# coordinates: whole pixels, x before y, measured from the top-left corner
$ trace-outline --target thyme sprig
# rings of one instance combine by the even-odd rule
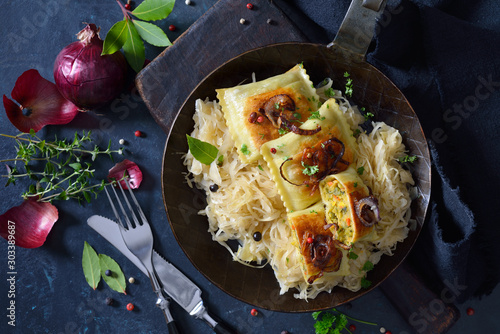
[[[90,148],[92,142],[91,133],[83,131],[81,135],[76,132],[72,141],[56,138],[52,141],[43,140],[37,136],[35,131],[28,133],[23,133],[15,136],[2,134],[0,136],[13,139],[16,143],[16,157],[9,159],[0,160],[0,162],[13,162],[17,165],[13,167],[6,165],[7,175],[0,175],[7,178],[6,186],[13,184],[19,179],[27,178],[34,181],[22,195],[23,198],[37,197],[38,201],[49,202],[57,200],[77,199],[80,203],[83,199],[90,203],[92,195],[96,196],[108,183],[103,180],[98,183],[92,183],[95,171],[91,162],[95,161],[99,155],[108,155],[113,162],[113,153],[122,154],[124,149],[112,150],[110,141],[105,151],[96,145]],[[23,165],[18,167],[18,162]]]

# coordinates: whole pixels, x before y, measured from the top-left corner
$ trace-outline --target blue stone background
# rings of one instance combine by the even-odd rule
[[[148,279],[124,257],[85,223],[92,214],[111,215],[107,200],[102,196],[90,204],[80,205],[72,201],[56,203],[60,216],[44,245],[36,249],[16,248],[16,327],[8,326],[8,321],[7,242],[0,239],[0,333],[166,333],[166,326],[160,311],[154,305],[155,298]],[[64,126],[48,126],[38,133],[48,139],[54,136],[72,138],[75,131],[92,130],[97,144],[105,147],[110,139],[114,149],[119,147],[119,139],[125,139],[125,157],[137,163],[144,173],[143,183],[136,194],[153,227],[156,249],[201,287],[206,307],[242,333],[280,334],[283,329],[293,334],[314,333],[314,321],[310,313],[284,313],[261,310],[256,318],[249,315],[252,306],[237,300],[215,287],[193,267],[176,242],[167,220],[161,193],[161,165],[166,136],[152,118],[134,89],[133,90],[114,103],[114,107],[78,115],[74,121]],[[83,28],[83,22],[96,23],[101,29],[103,37],[115,22],[123,18],[116,1],[24,0],[1,0],[0,5],[0,93],[9,96],[16,80],[24,71],[35,67],[45,79],[53,81],[52,69],[54,59],[63,47],[76,40],[76,33]],[[376,327],[356,323],[356,333],[378,333],[380,325],[394,333],[412,333],[412,329],[396,310],[379,288],[339,309],[350,316],[378,323]],[[136,284],[128,284],[126,295],[116,293],[102,282],[95,292],[87,285],[82,271],[81,259],[84,240],[91,244],[97,252],[109,255],[119,263],[127,277],[136,277]],[[500,310],[500,291],[498,287],[493,294],[480,300],[470,300],[458,306],[463,316],[449,333],[499,333],[496,318]],[[159,24],[173,41],[217,1],[211,0],[193,0],[190,6],[178,0],[171,15]],[[209,327],[202,321],[192,318],[177,305],[172,304],[172,312],[182,333],[211,333]],[[25,189],[22,182],[0,190],[0,213],[22,202],[20,195]],[[0,160],[12,157],[15,153],[13,140],[0,137]],[[15,135],[18,131],[11,125],[2,107],[0,113],[0,133]],[[113,162],[103,157],[97,167],[97,177],[105,177]],[[152,59],[163,50],[148,46],[147,58]],[[466,316],[465,310],[472,306],[476,311],[474,316]],[[116,299],[113,306],[105,305],[106,296]],[[126,311],[125,307],[131,301],[136,307],[133,312]],[[143,131],[144,137],[138,138],[133,135],[136,130]],[[178,29],[172,33],[167,29],[173,23]],[[0,174],[5,174],[5,168],[1,165]]]

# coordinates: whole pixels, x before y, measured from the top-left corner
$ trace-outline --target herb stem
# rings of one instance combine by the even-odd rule
[[[366,321],[365,321],[351,317],[340,311],[339,311],[335,308],[333,308],[334,311],[340,314],[342,314],[347,318],[354,321],[365,324],[374,326],[378,326],[376,325],[378,324]]]

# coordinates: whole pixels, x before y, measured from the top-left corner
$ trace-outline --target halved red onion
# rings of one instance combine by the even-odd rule
[[[22,74],[17,80],[11,94],[12,98],[15,102],[3,95],[3,103],[8,117],[12,124],[20,131],[27,133],[32,129],[37,132],[46,125],[53,124],[66,124],[73,120],[75,116],[79,113],[78,107],[63,97],[57,88],[55,84],[43,78],[36,69],[30,69]]]
[[[128,181],[131,189],[135,189],[139,187],[142,181],[143,177],[142,172],[138,166],[138,165],[131,161],[126,159],[121,162],[117,164],[109,170],[108,180],[112,181],[115,180],[119,180],[122,187],[126,188],[127,186],[125,180],[121,180],[123,178],[126,172],[128,176]]]
[[[54,224],[58,219],[58,211],[56,207],[50,203],[46,202],[38,202],[36,199],[32,198],[23,201],[21,205],[12,208],[0,216],[0,235],[14,245],[25,248],[36,248],[43,245],[49,232],[50,232]]]

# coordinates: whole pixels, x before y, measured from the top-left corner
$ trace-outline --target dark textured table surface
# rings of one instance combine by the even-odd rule
[[[94,214],[110,215],[108,203],[102,198],[82,206],[70,201],[56,204],[59,210],[59,219],[42,247],[35,249],[15,248],[15,296],[7,297],[12,286],[8,284],[7,241],[0,239],[0,333],[158,333],[167,331],[161,312],[154,306],[155,298],[147,278],[124,257],[86,224],[87,218]],[[132,90],[109,107],[97,112],[80,113],[70,124],[63,126],[47,126],[38,134],[45,137],[73,137],[75,131],[92,130],[96,142],[105,147],[110,139],[113,147],[118,148],[120,138],[125,140],[125,157],[136,162],[144,173],[143,183],[136,194],[153,227],[155,238],[155,248],[201,287],[205,303],[210,310],[242,333],[281,333],[284,329],[293,334],[314,333],[314,320],[309,313],[291,314],[261,310],[255,317],[250,314],[252,306],[235,299],[216,288],[192,266],[176,242],[168,224],[161,194],[161,165],[166,136],[152,118],[136,92]],[[52,68],[55,57],[63,47],[76,40],[75,34],[83,27],[82,22],[92,22],[100,26],[104,35],[115,22],[123,18],[116,1],[76,1],[64,0],[34,1],[2,1],[0,15],[1,28],[0,41],[0,93],[9,96],[17,77],[27,70],[35,67],[43,77],[53,81]],[[410,325],[399,314],[379,288],[348,305],[340,306],[340,310],[353,317],[378,323],[375,327],[356,323],[356,333],[378,333],[381,326],[394,333],[413,333]],[[87,285],[82,271],[81,260],[84,240],[93,246],[96,251],[113,257],[121,266],[126,276],[136,278],[136,284],[128,284],[126,295],[116,293],[102,283],[95,292]],[[499,333],[495,315],[500,312],[500,292],[498,287],[491,296],[457,305],[463,315],[449,333]],[[173,41],[208,9],[214,4],[215,0],[194,0],[190,6],[179,0],[170,16],[159,24]],[[201,321],[192,318],[176,305],[172,305],[172,312],[182,333],[211,333],[209,327]],[[20,204],[23,183],[2,189],[0,197],[0,213]],[[15,156],[14,142],[3,137],[0,141],[0,160]],[[0,115],[0,133],[15,135],[18,131],[11,125],[2,108]],[[12,314],[7,308],[11,300],[15,301],[15,327],[10,325],[7,315]],[[97,168],[106,172],[114,163],[104,158]],[[163,50],[157,48],[147,47],[147,58],[152,59]],[[112,297],[117,301],[112,307],[105,304],[106,297]],[[131,301],[137,308],[132,312],[127,311],[125,307]],[[465,309],[473,307],[476,314],[467,317]],[[170,23],[178,27],[175,32],[168,31]],[[133,135],[137,129],[145,135],[139,138]],[[0,174],[5,174],[3,163]]]

